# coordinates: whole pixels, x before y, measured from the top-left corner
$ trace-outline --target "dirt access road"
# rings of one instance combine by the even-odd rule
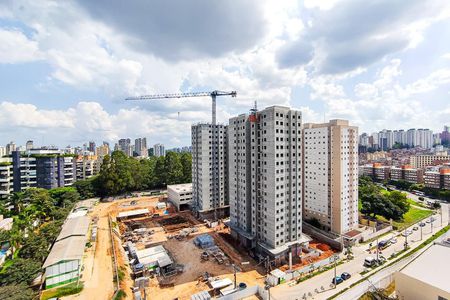
[[[94,207],[93,212],[90,214],[92,218],[98,216],[97,244],[85,252],[84,263],[84,269],[82,273],[82,280],[84,283],[84,288],[80,294],[64,297],[62,298],[65,300],[71,299],[82,300],[80,299],[98,300],[111,299],[114,292],[112,262],[111,243],[108,220],[108,214],[110,203],[100,203]]]

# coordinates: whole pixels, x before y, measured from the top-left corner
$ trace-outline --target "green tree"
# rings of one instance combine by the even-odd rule
[[[164,167],[166,176],[166,182],[165,182],[167,185],[180,183],[183,179],[183,167],[178,154],[174,152],[168,152],[165,157],[165,163]]]
[[[33,232],[32,232],[23,240],[23,246],[19,252],[19,257],[26,259],[33,259],[33,261],[41,262],[47,257],[48,253],[49,243],[44,236],[39,235]]]
[[[188,183],[192,182],[192,155],[189,153],[186,152],[181,155],[182,173],[182,183]]]
[[[77,181],[73,184],[73,188],[74,186],[78,192],[80,196],[80,199],[87,199],[91,198],[96,197],[98,193],[97,189],[98,183],[97,185],[98,177],[99,176],[95,176],[85,180],[81,180]]]
[[[165,165],[165,158],[161,156],[156,159],[154,171],[155,180],[154,183],[154,187],[161,187],[165,185],[166,185],[167,180],[166,177],[167,177]]]
[[[41,268],[41,262],[31,259],[27,259],[17,258],[13,260],[13,263],[0,273],[0,286],[4,286],[14,284],[26,284],[30,285],[40,272]]]
[[[74,187],[59,187],[61,188],[57,188],[49,190],[49,193],[51,197],[55,202],[56,206],[60,207],[64,207],[69,206],[76,202],[80,200],[80,196],[76,188]]]
[[[10,284],[12,285],[8,285],[2,286],[0,288],[0,299],[17,300],[27,300],[34,299],[36,295],[34,291],[24,284]]]

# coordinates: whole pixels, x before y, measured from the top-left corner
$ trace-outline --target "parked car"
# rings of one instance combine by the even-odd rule
[[[376,259],[370,256],[368,258],[367,256],[364,262],[364,266],[369,267],[371,267],[375,265],[376,263]]]
[[[395,238],[390,239],[390,243],[393,244],[397,243],[397,238],[393,237]]]
[[[339,276],[335,276],[337,277],[333,278],[332,283],[336,285],[341,283],[345,280],[341,277]]]
[[[432,217],[430,219],[426,220],[426,223],[430,223],[435,221],[436,219]]]
[[[347,272],[343,272],[340,277],[344,280],[346,280],[350,278],[352,276]]]
[[[413,229],[415,231],[417,231],[419,228],[416,226],[414,226]]]
[[[420,228],[421,227],[423,227],[427,224],[423,222],[419,223]]]

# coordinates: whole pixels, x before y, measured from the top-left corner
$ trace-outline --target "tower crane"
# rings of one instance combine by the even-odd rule
[[[202,97],[211,97],[212,105],[212,159],[213,173],[212,171],[213,193],[214,220],[217,220],[217,207],[219,202],[220,196],[220,186],[219,182],[220,178],[219,174],[220,167],[218,164],[218,150],[217,152],[218,140],[216,114],[216,98],[220,96],[227,96],[236,97],[238,92],[234,91],[228,92],[215,90],[210,92],[192,92],[184,93],[162,94],[147,95],[131,97],[126,98],[125,100],[153,100],[166,99],[179,98]]]

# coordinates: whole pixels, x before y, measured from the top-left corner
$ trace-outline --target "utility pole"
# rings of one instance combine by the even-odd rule
[[[423,226],[418,225],[420,226],[421,234],[421,241],[423,238]]]
[[[408,235],[407,232],[407,228],[405,228],[405,242],[404,249],[407,250],[408,244],[408,240],[407,239]]]
[[[334,255],[334,288],[337,288],[337,284],[336,280],[337,276],[337,257],[338,259],[337,255]]]
[[[377,262],[377,266],[379,263],[379,237],[377,236],[376,250]]]
[[[233,269],[234,273],[234,289],[236,289],[237,285],[237,280],[236,275],[237,277],[236,272],[236,268],[235,264],[232,264]]]
[[[433,234],[433,218],[434,217],[430,216],[430,220],[431,230],[431,234]]]

